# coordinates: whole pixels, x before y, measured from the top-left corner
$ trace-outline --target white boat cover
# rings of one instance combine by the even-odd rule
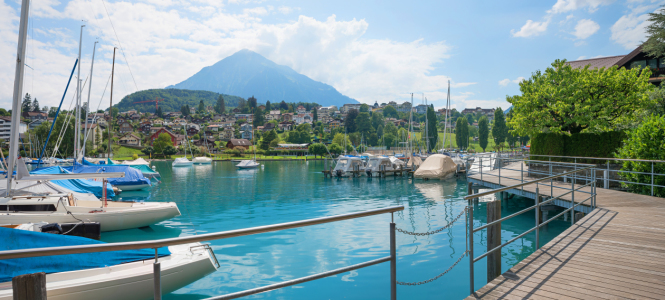
[[[414,178],[433,179],[444,179],[452,176],[456,172],[457,166],[450,157],[440,154],[434,154],[427,158],[414,173]]]
[[[396,165],[398,167],[401,165],[405,165],[405,163],[401,160],[397,158],[394,156],[390,156],[389,158],[392,164]]]
[[[192,159],[193,164],[194,163],[211,163],[212,161],[212,159],[207,157],[196,157]]]
[[[128,165],[145,165],[149,166],[150,164],[150,163],[142,158],[138,158],[138,159],[131,161],[123,161],[123,163],[121,164]]]
[[[416,166],[420,166],[423,162],[421,158],[416,156],[412,156],[409,160],[407,164],[408,167],[413,167],[414,165]]]
[[[249,168],[256,167],[260,164],[253,160],[244,160],[235,166],[242,168]]]

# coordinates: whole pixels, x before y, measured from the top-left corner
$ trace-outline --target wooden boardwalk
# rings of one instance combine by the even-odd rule
[[[654,197],[598,188],[597,193],[597,208],[589,213],[582,219],[544,246],[497,278],[478,290],[466,299],[665,299],[665,199]],[[516,178],[518,180],[501,179],[501,185],[506,186],[520,183],[520,171],[510,171],[502,170],[500,175]],[[499,174],[496,170],[491,172],[484,172],[482,180],[489,185],[498,185],[498,176],[484,176],[488,173]],[[550,196],[549,186],[541,186],[538,194]],[[471,181],[480,182],[480,173],[468,176]],[[535,192],[535,184],[523,187],[525,191]],[[554,196],[561,194],[566,190],[554,188]],[[585,198],[576,193],[575,202]],[[485,250],[477,249],[475,256]],[[525,176],[525,181],[534,180]],[[565,186],[570,188],[570,182]],[[564,199],[571,199],[568,195]]]

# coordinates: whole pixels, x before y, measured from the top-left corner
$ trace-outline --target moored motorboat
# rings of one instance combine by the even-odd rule
[[[433,154],[426,159],[418,168],[414,173],[414,178],[423,179],[445,179],[453,177],[457,170],[457,164],[448,156],[441,154]]]
[[[390,158],[382,156],[372,156],[368,158],[366,167],[365,168],[365,173],[369,176],[378,175],[380,170],[387,171],[391,171],[395,170],[395,166],[392,162]]]
[[[338,177],[346,177],[353,176],[353,171],[357,170],[360,171],[358,175],[359,176],[363,173],[364,169],[363,161],[359,157],[355,156],[348,155],[346,156],[340,155],[337,160],[337,163],[335,167],[332,172],[332,175]]]
[[[261,165],[254,160],[244,160],[239,163],[235,166],[241,169],[247,169],[256,168]]]

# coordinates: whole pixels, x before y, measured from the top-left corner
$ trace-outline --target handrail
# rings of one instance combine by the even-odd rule
[[[601,160],[620,161],[633,161],[648,162],[652,162],[665,163],[665,161],[661,160],[657,160],[637,159],[613,158],[608,158],[588,157],[566,156],[545,155],[531,154],[524,154],[530,156],[552,157],[562,158],[585,159]]]
[[[527,182],[521,183],[514,185],[496,189],[489,191],[476,194],[470,195],[464,197],[465,200],[469,200],[474,198],[478,198],[484,196],[508,190],[517,188],[531,184],[556,178],[579,172],[585,170],[595,168],[592,166],[588,167],[554,175],[542,178]]]
[[[404,210],[404,206],[395,206],[391,207],[333,216],[270,225],[234,230],[190,236],[147,241],[100,244],[39,248],[0,251],[0,260],[5,259],[23,258],[45,256],[99,252],[156,248],[175,245],[244,236],[256,234],[315,225],[345,220],[388,213],[392,213]]]
[[[540,249],[539,236],[539,229],[544,225],[556,218],[569,212],[571,217],[571,224],[574,223],[574,214],[576,207],[591,199],[591,207],[595,209],[596,185],[596,172],[592,172],[591,176],[584,176],[578,177],[574,174],[572,177],[570,189],[561,187],[557,187],[557,189],[562,188],[569,191],[554,197],[553,192],[553,179],[562,177],[596,168],[594,164],[586,164],[574,163],[575,170],[552,175],[537,179],[480,193],[464,196],[465,200],[477,199],[480,197],[522,187],[536,183],[535,201],[535,205],[521,210],[510,215],[487,223],[474,229],[473,214],[473,209],[469,209],[467,231],[470,271],[470,292],[472,295],[475,291],[474,284],[474,263],[494,252],[499,251],[504,247],[534,231],[536,236],[536,249]],[[535,218],[536,225],[532,228],[515,237],[505,242],[498,245],[475,258],[473,248],[474,233],[487,228],[524,213],[531,210],[535,210],[536,217]],[[571,206],[559,214],[547,221],[541,223],[539,215],[540,211],[540,207],[544,204],[551,202],[571,193]],[[550,199],[540,202],[541,195],[539,191],[538,183],[550,180]],[[579,202],[575,202],[575,192],[589,194],[589,197]],[[498,174],[486,174],[499,177],[499,185],[501,185],[501,174],[502,164],[498,168]],[[587,184],[575,186],[577,180],[582,180],[587,182]],[[507,158],[495,157],[497,161],[506,160],[511,161],[511,158]],[[479,163],[481,178],[482,182],[482,157]],[[582,191],[582,189],[591,186],[591,192]],[[546,162],[542,162],[550,164],[550,174],[552,174],[552,162]],[[519,159],[516,161],[529,161],[531,160]],[[490,170],[493,164],[490,161]],[[577,166],[584,166],[578,169]],[[518,171],[523,173],[523,169]],[[522,176],[521,181],[525,180]],[[473,204],[469,203],[470,208]]]

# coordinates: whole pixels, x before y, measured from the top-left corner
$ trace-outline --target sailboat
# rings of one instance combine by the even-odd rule
[[[186,149],[185,152],[185,157],[176,158],[172,164],[172,167],[188,167],[193,165],[193,162],[189,160],[186,156]],[[185,142],[189,145],[187,138],[185,138]],[[189,148],[191,154],[191,145]],[[192,152],[192,156],[193,158],[193,154]]]
[[[236,166],[240,169],[251,169],[256,168],[261,165],[260,164],[256,162],[256,147],[253,142],[252,144],[254,151],[254,159],[248,160],[244,160],[237,164]],[[252,131],[252,141],[254,141],[254,135]]]

